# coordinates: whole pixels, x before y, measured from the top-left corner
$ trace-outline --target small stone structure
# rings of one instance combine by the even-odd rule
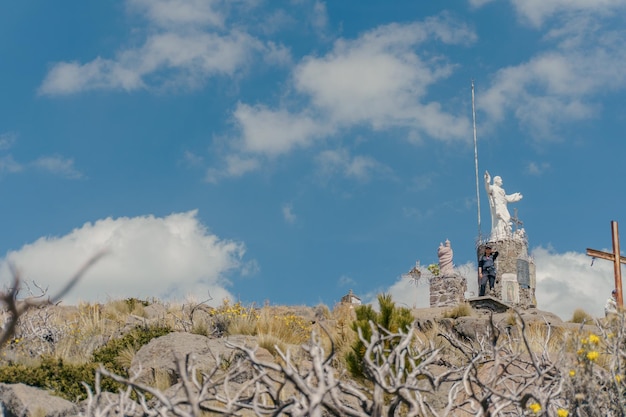
[[[441,243],[438,251],[439,261],[439,274],[433,276],[430,280],[430,307],[454,307],[466,301],[464,295],[467,290],[467,282],[465,277],[459,275],[453,268],[452,257],[453,252],[451,248],[449,240],[446,240],[445,246]]]
[[[344,303],[354,305],[361,305],[362,303],[360,298],[353,294],[352,290],[348,290],[350,292],[341,298],[341,303]]]

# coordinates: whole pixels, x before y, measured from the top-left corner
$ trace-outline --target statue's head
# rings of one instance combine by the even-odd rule
[[[493,183],[497,185],[502,185],[502,180],[500,176],[495,176],[493,179]]]

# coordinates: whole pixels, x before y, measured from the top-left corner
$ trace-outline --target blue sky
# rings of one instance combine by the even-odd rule
[[[450,239],[455,263],[475,286],[475,246],[478,230],[470,81],[475,82],[479,172],[502,176],[506,193],[521,192],[525,198],[511,205],[523,222],[537,269],[538,306],[568,319],[577,307],[599,316],[613,283],[612,263],[586,257],[585,248],[611,250],[611,219],[620,222],[625,200],[622,188],[626,99],[626,0],[452,0],[444,2],[393,1],[135,0],[101,2],[69,0],[60,4],[46,1],[4,2],[0,7],[0,169],[3,268],[0,277],[8,286],[12,263],[24,279],[54,292],[91,256],[104,248],[109,251],[65,301],[69,303],[124,297],[213,300],[218,305],[225,296],[246,303],[333,305],[351,289],[367,302],[384,290],[407,306],[427,307],[428,286],[414,286],[403,276],[418,260],[423,266],[436,262],[439,243]],[[481,234],[488,233],[489,211],[481,181]]]

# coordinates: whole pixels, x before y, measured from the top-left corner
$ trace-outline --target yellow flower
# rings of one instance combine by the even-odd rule
[[[585,352],[584,351],[583,349],[579,349],[578,351],[577,349],[577,355],[581,355]]]
[[[576,375],[576,371],[574,370],[570,370],[569,373],[570,377],[574,377]]]
[[[557,416],[560,417],[568,417],[569,413],[568,410],[564,409],[558,409],[557,412]]]
[[[541,408],[540,404],[536,403],[533,403],[528,406],[528,407],[532,412],[537,413],[541,410]]]
[[[620,383],[622,378],[621,377],[620,375],[616,375],[615,377],[615,381],[618,383]]]
[[[590,334],[589,337],[589,342],[594,344],[598,344],[600,340],[598,336],[594,334]]]
[[[589,351],[586,356],[588,360],[593,361],[597,359],[599,355],[600,354],[596,351]]]
[[[581,344],[586,345],[588,343],[588,339],[585,338],[581,340]]]

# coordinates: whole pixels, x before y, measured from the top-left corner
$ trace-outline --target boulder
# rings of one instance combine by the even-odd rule
[[[43,416],[50,417],[76,415],[78,410],[75,404],[62,398],[54,396],[49,393],[45,390],[29,386],[21,383],[17,384],[8,384],[0,383],[0,404],[2,407],[2,414],[6,417],[30,417],[35,416],[39,417]]]
[[[136,353],[129,369],[129,375],[135,376],[139,382],[150,383],[155,380],[157,373],[165,373],[169,376],[170,384],[176,383],[180,376],[177,370],[177,358],[184,358],[188,355],[193,356],[194,363],[199,370],[211,370],[217,366],[228,369],[228,365],[236,361],[237,350],[226,346],[226,341],[238,346],[253,348],[257,346],[256,338],[251,336],[237,335],[224,338],[210,338],[206,336],[182,332],[174,332],[169,334],[153,339]],[[273,356],[265,349],[257,347],[256,353],[258,358],[263,361],[273,361]]]

